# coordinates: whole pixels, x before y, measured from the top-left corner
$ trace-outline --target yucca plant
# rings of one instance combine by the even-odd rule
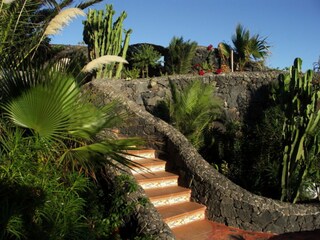
[[[171,81],[169,82],[172,95],[172,99],[169,99],[167,103],[169,109],[170,121],[173,125],[187,137],[196,148],[200,148],[202,146],[204,139],[204,131],[211,126],[212,122],[221,114],[221,102],[219,98],[213,95],[215,90],[214,85],[205,84],[198,80],[191,83],[182,90],[178,90],[175,84]]]

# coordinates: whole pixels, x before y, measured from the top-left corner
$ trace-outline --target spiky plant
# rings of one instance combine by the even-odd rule
[[[209,127],[213,120],[217,118],[221,112],[221,103],[220,99],[214,96],[215,89],[213,85],[205,84],[198,80],[191,83],[182,90],[178,90],[175,84],[170,80],[170,87],[173,98],[168,100],[167,104],[169,108],[170,122],[189,139],[196,148],[200,148],[202,145],[204,140],[203,135],[205,130]]]
[[[182,74],[188,73],[191,69],[191,62],[194,56],[196,51],[197,43],[194,41],[184,41],[183,37],[177,38],[179,37],[173,37],[168,47],[168,52],[165,61],[165,65],[169,73]]]

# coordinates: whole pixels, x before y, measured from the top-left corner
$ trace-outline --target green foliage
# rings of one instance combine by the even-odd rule
[[[241,123],[232,117],[232,115],[227,114],[218,122],[205,134],[205,144],[200,150],[201,155],[210,163],[231,180],[246,189],[254,193],[279,200],[281,194],[280,185],[280,170],[282,157],[281,152],[282,139],[281,136],[284,118],[283,113],[279,106],[267,102],[267,108],[260,107],[262,114],[255,110],[254,114],[261,116],[254,122],[250,123],[245,120]]]
[[[234,46],[233,48],[227,44],[223,43],[219,44],[220,52],[223,59],[230,59],[231,51],[232,49],[234,52],[234,58],[235,62],[239,65],[239,71],[243,71],[247,64],[255,60],[263,60],[270,54],[269,49],[270,47],[267,42],[267,38],[263,38],[258,34],[251,36],[250,31],[246,29],[240,24],[238,24],[235,33],[232,37],[232,41]]]
[[[132,56],[133,66],[138,68],[140,70],[142,78],[149,77],[149,67],[155,67],[158,63],[159,65],[159,60],[161,56],[160,53],[155,50],[153,46],[147,44],[143,44],[134,49],[133,52]]]
[[[137,68],[136,68],[131,69],[125,68],[122,73],[124,79],[129,79],[127,80],[135,79],[139,78],[140,74],[140,70]]]
[[[204,84],[199,80],[191,83],[182,90],[178,90],[172,81],[170,81],[170,86],[172,97],[167,103],[169,109],[170,121],[175,127],[185,135],[196,148],[198,148],[202,146],[204,139],[204,131],[210,127],[212,123],[221,113],[221,101],[213,95],[215,90],[214,85]]]
[[[83,36],[84,42],[88,45],[89,57],[89,61],[96,59],[102,56],[109,55],[115,55],[120,56],[125,59],[129,43],[130,37],[132,30],[125,31],[125,37],[123,40],[123,22],[127,16],[126,12],[123,11],[116,21],[113,23],[113,17],[115,13],[113,9],[112,5],[106,5],[106,11],[100,10],[89,10],[87,20],[83,22],[84,26]],[[101,78],[110,78],[114,77],[116,78],[120,78],[122,69],[123,67],[123,63],[118,63],[117,65],[111,64],[101,69],[96,73],[96,77]]]
[[[185,74],[191,71],[191,62],[194,56],[196,51],[197,43],[193,41],[192,43],[190,40],[186,41],[183,40],[183,36],[179,38],[174,36],[170,43],[168,48],[168,52],[165,61],[165,66],[167,70],[170,74]]]
[[[136,191],[137,186],[129,176],[119,176],[116,180],[117,187],[108,192],[103,190],[98,182],[94,182],[88,177],[79,172],[67,171],[55,161],[57,154],[46,148],[46,143],[40,142],[34,137],[24,137],[25,132],[18,128],[7,128],[7,124],[1,123],[1,132],[0,145],[1,149],[0,176],[0,239],[116,239],[119,227],[123,225],[123,219],[131,214],[137,202],[128,202],[127,194]]]
[[[16,0],[8,4],[1,0],[0,7],[0,57],[10,56],[12,58],[20,57],[20,61],[27,58],[32,58],[34,62],[40,62],[46,60],[51,51],[49,44],[50,39],[44,34],[46,28],[52,19],[59,14],[61,10],[74,5],[79,8],[83,9],[91,5],[101,1],[102,0],[86,0],[79,4],[74,4],[75,0],[63,1],[50,0],[50,3],[46,1],[28,0]]]
[[[30,138],[22,137],[24,133],[17,128],[7,129],[6,126],[1,124],[1,161],[0,165],[1,199],[0,207],[1,209],[1,228],[0,237],[7,239],[14,237],[20,237],[23,239],[66,239],[70,238],[85,239],[91,235],[90,227],[87,223],[84,217],[84,208],[85,200],[81,196],[82,193],[88,191],[91,184],[88,178],[79,173],[73,172],[66,172],[59,168],[53,160],[54,153],[47,154],[45,144],[40,142],[35,138]]]
[[[279,75],[279,84],[276,89],[274,97],[276,101],[280,104],[281,108],[285,115],[282,134],[283,138],[283,149],[282,168],[281,187],[282,191],[281,200],[286,201],[291,201],[295,202],[299,200],[300,190],[303,182],[307,179],[314,161],[317,161],[317,156],[319,153],[319,127],[320,113],[318,105],[320,95],[320,91],[314,88],[312,84],[312,77],[313,73],[310,69],[304,74],[301,73],[301,69],[302,59],[296,58],[289,74],[283,74]]]
[[[129,163],[123,155],[125,149],[131,149],[133,145],[138,145],[135,140],[118,140],[108,139],[98,140],[98,135],[104,127],[114,127],[124,115],[117,108],[117,103],[112,103],[101,108],[94,107],[80,90],[74,77],[67,74],[57,64],[45,63],[36,58],[44,36],[44,29],[52,18],[63,8],[74,1],[63,1],[59,3],[52,1],[49,8],[32,0],[19,0],[9,5],[0,3],[0,56],[0,71],[1,75],[0,96],[1,101],[0,148],[0,239],[106,239],[118,230],[110,220],[103,200],[104,194],[96,178],[97,170],[114,160],[124,164]],[[96,2],[91,0],[80,3],[79,8],[84,8]],[[117,208],[108,206],[114,210],[113,215],[117,215]],[[4,22],[10,23],[8,29]]]

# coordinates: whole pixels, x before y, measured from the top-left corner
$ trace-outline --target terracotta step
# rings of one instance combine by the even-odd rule
[[[159,172],[151,173],[139,173],[134,175],[134,176],[139,184],[143,189],[158,188],[172,186],[177,186],[178,182],[178,178],[179,176],[175,174],[163,171]]]
[[[157,207],[158,207],[166,205],[170,205],[190,201],[191,190],[189,189],[178,186],[174,186],[172,187],[168,187],[153,189],[146,189],[145,191],[150,200],[156,208]]]
[[[181,240],[210,239],[214,239],[209,237],[213,236],[212,235],[213,229],[212,223],[208,220],[200,220],[198,221],[190,222],[190,223],[173,228],[172,230],[177,240]]]
[[[131,171],[134,175],[140,173],[154,172],[165,171],[166,163],[167,162],[160,159],[152,158],[146,158],[144,159],[136,160],[134,161],[140,165],[140,166],[133,167]]]
[[[205,211],[206,207],[200,204],[193,202],[186,202],[184,203],[176,204],[167,206],[157,207],[158,212],[159,212],[163,219],[168,225],[171,229],[172,228],[195,221],[204,220],[205,218]]]
[[[153,149],[142,149],[140,150],[127,150],[126,152],[131,155],[126,155],[126,159],[127,158],[131,160],[141,160],[147,158],[156,158],[155,150]]]

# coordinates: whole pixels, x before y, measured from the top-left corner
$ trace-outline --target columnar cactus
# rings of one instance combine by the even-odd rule
[[[106,55],[117,55],[126,58],[126,53],[128,48],[130,37],[132,30],[124,31],[123,28],[123,22],[127,16],[126,12],[123,11],[117,20],[113,24],[113,17],[115,13],[113,9],[112,5],[106,5],[106,11],[102,10],[94,10],[90,9],[88,13],[87,20],[83,22],[84,26],[83,37],[84,41],[88,46],[88,55],[90,61],[99,57]],[[100,78],[113,78],[120,78],[122,67],[123,69],[123,63],[119,63],[115,64],[111,64],[97,72],[96,76]],[[125,38],[123,41],[123,30],[125,33]]]
[[[307,177],[313,162],[317,160],[317,156],[320,152],[320,146],[319,142],[320,138],[319,129],[320,112],[319,105],[320,91],[313,88],[312,81],[312,76],[313,72],[309,69],[303,76],[301,69],[302,60],[298,58],[294,60],[294,65],[290,69],[290,74],[281,74],[279,77],[279,84],[277,98],[285,114],[285,120],[282,134],[284,146],[282,166],[282,170],[281,187],[282,191],[281,198],[282,201],[291,201],[296,202],[299,198],[300,191],[302,183]]]

